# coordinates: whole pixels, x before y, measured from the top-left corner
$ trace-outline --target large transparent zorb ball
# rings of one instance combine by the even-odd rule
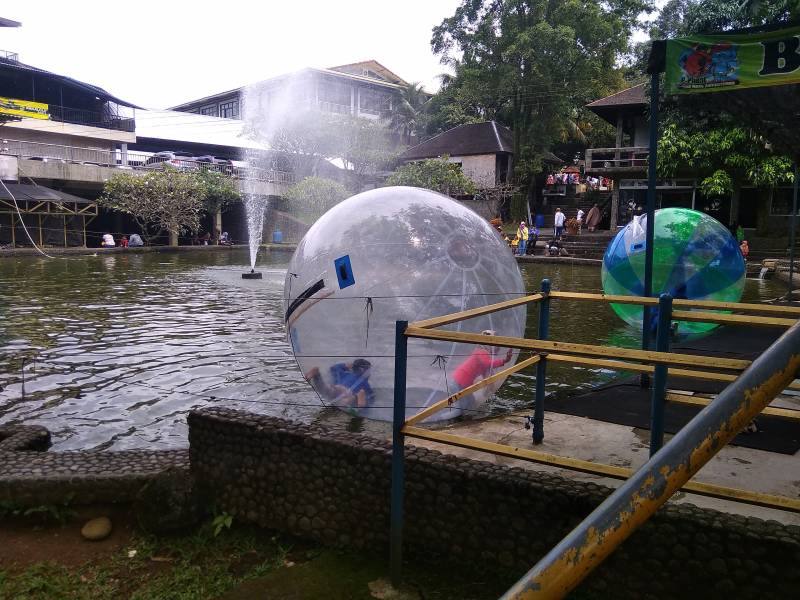
[[[388,187],[357,194],[329,210],[313,225],[299,244],[288,269],[284,293],[287,334],[301,371],[325,403],[366,418],[392,420],[396,320],[412,322],[520,297],[525,293],[520,273],[509,248],[484,218],[448,197],[426,190],[408,187]],[[513,364],[516,352],[509,359],[507,349],[413,338],[408,340],[407,386],[407,416],[456,392],[465,381],[477,381]],[[489,331],[501,336],[523,337],[526,313],[524,306],[447,325],[444,329],[476,333]],[[428,420],[449,419],[474,410],[486,397],[475,393]]]
[[[655,211],[654,237],[653,290],[655,297],[666,291],[672,298],[737,302],[741,297],[745,281],[745,263],[735,239],[721,223],[704,213],[684,208],[666,208]],[[606,250],[602,266],[602,286],[606,294],[643,296],[644,290],[647,216],[637,217],[617,234]],[[612,309],[630,325],[642,328],[643,310],[640,305],[612,304]],[[715,324],[679,321],[677,333],[690,334],[703,333],[715,328]]]

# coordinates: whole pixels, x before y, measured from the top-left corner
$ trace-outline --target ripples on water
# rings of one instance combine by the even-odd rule
[[[121,254],[63,259],[0,258],[0,288],[3,292],[0,308],[0,422],[35,423],[46,426],[53,433],[55,449],[160,448],[186,446],[186,413],[192,408],[211,405],[232,407],[305,421],[319,417],[321,402],[300,375],[284,334],[281,303],[284,272],[290,255],[276,254],[263,258],[257,268],[264,273],[264,280],[241,280],[241,273],[249,268],[246,251],[215,251],[168,254]],[[636,333],[624,327],[608,307],[582,303],[552,302],[551,339],[637,346]],[[522,270],[529,289],[538,289],[542,276],[550,277],[554,289],[600,291],[599,268],[530,264]],[[548,366],[548,388],[552,391],[592,385],[615,376],[604,370],[559,364]],[[504,410],[529,405],[534,393],[533,369],[513,376],[499,392],[494,408]],[[748,281],[746,300],[775,297],[780,292],[770,282]],[[536,310],[529,311],[527,336],[536,335]]]

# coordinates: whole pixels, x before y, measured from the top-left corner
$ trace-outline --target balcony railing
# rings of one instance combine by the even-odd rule
[[[318,101],[319,110],[326,112],[340,114],[351,114],[352,109],[350,104],[345,105],[331,102],[323,101]]]
[[[135,132],[135,122],[134,118],[127,118],[116,115],[81,109],[77,109],[73,108],[50,104],[48,108],[48,112],[52,121],[83,125],[128,132]]]
[[[19,58],[17,53],[4,50],[0,50],[0,59],[3,59],[11,61],[18,62]]]
[[[238,166],[225,161],[214,163],[179,157],[172,161],[154,159],[153,153],[135,152],[131,151],[124,153],[119,150],[109,150],[78,147],[14,140],[0,140],[0,154],[16,156],[25,159],[70,164],[79,164],[127,170],[148,170],[162,168],[167,164],[182,171],[218,171],[237,179],[286,184],[294,183],[294,175],[288,172],[272,169]]]
[[[621,147],[619,148],[595,148],[586,150],[585,169],[587,173],[596,173],[600,174],[644,172],[647,170],[649,151],[648,147]]]

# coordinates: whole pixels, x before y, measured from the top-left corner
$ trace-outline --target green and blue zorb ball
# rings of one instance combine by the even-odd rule
[[[682,208],[665,208],[655,212],[653,263],[653,296],[667,292],[676,299],[708,300],[728,302],[740,301],[745,281],[745,263],[736,240],[719,221],[701,212]],[[644,296],[647,216],[637,217],[617,234],[605,252],[602,268],[602,285],[605,294]],[[639,305],[611,303],[613,311],[631,326],[642,328],[643,308]],[[679,321],[678,334],[701,334],[717,327],[710,323]]]

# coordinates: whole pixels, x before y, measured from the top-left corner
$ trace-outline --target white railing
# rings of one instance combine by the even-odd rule
[[[648,163],[649,149],[645,147],[621,147],[617,148],[594,148],[586,150],[585,172],[638,171],[646,171]]]
[[[173,161],[154,159],[155,153],[131,151],[124,153],[120,150],[95,149],[24,141],[2,139],[0,143],[0,154],[16,156],[23,159],[106,167],[111,168],[145,170],[163,168],[166,164],[184,171],[194,171],[209,170],[218,171],[237,179],[249,179],[268,182],[287,184],[294,183],[294,177],[292,173],[279,170],[237,165],[228,161],[211,162],[194,160],[188,157],[178,157]]]
[[[318,106],[320,111],[339,114],[352,114],[352,108],[350,104],[345,105],[324,101],[318,101]]]

